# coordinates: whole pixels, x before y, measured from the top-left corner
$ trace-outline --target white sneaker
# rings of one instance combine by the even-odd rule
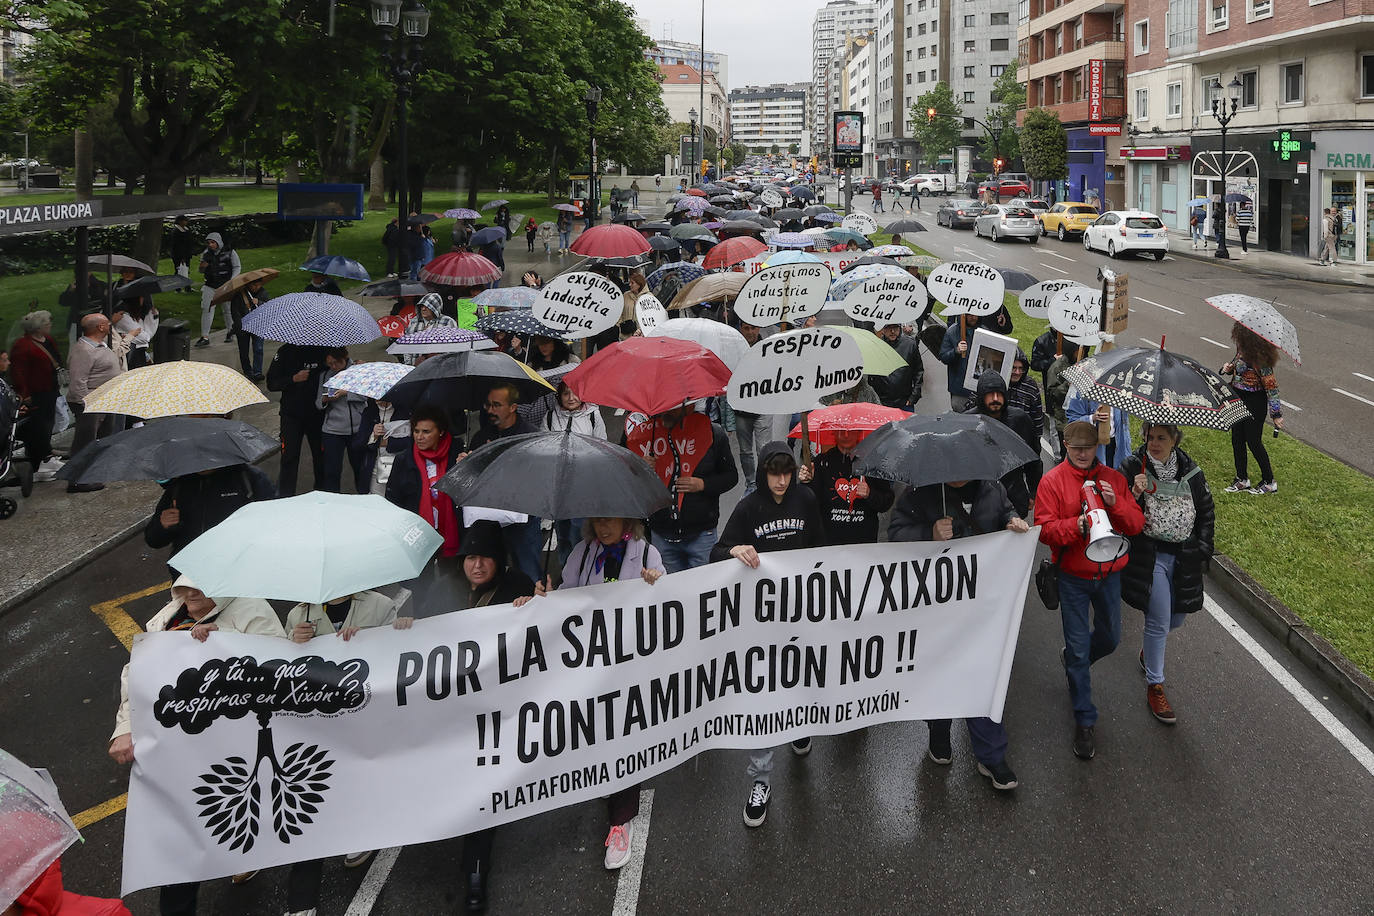
[[[1268,483],[1261,483],[1258,487],[1249,488],[1247,492],[1254,495],[1269,495],[1277,492],[1278,488],[1277,483],[1272,481]]]
[[[375,854],[375,849],[370,851],[358,852],[345,855],[343,862],[344,867],[349,868],[357,868],[367,863]]]
[[[285,916],[316,916],[317,912],[317,908],[311,908],[306,910],[300,911],[288,912]]]
[[[1231,484],[1225,488],[1224,492],[1235,493],[1245,491],[1249,491],[1251,487],[1250,482],[1248,478],[1235,478]]]
[[[614,870],[621,868],[630,858],[633,832],[632,821],[621,825],[615,825],[610,828],[605,843],[606,850],[604,861],[605,869]]]
[[[47,482],[56,479],[56,470],[53,470],[40,468],[33,473],[33,478],[34,482]]]

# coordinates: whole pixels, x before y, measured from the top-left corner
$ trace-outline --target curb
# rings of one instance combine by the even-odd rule
[[[88,563],[113,550],[131,538],[146,525],[146,519],[133,523],[47,573],[40,578],[25,585],[15,594],[0,599],[0,617],[67,576],[72,574]]]
[[[1207,262],[1230,268],[1239,272],[1298,282],[1308,282],[1337,286],[1350,289],[1369,289],[1371,284],[1334,277],[1329,279],[1321,277],[1304,276],[1289,272],[1262,267],[1240,266],[1246,262],[1240,259],[1223,260],[1207,255],[1195,254],[1190,251],[1172,245],[1174,238],[1170,236],[1171,246],[1168,253],[1173,258]]]
[[[1214,580],[1254,618],[1277,637],[1289,651],[1337,694],[1352,705],[1367,724],[1374,725],[1374,680],[1367,676],[1337,650],[1228,557],[1220,554],[1214,556],[1211,570]]]

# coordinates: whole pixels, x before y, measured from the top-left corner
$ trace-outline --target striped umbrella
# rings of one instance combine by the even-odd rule
[[[484,332],[501,331],[530,336],[540,336],[558,340],[566,340],[564,333],[545,324],[535,317],[531,309],[513,309],[481,317],[477,322],[477,329]]]
[[[491,308],[522,309],[529,309],[539,297],[539,291],[527,286],[516,286],[482,290],[472,299],[480,306]]]
[[[444,211],[442,215],[446,218],[464,220],[473,220],[478,219],[482,216],[479,212],[468,208],[455,208]]]
[[[485,286],[501,278],[502,270],[486,258],[478,254],[470,252],[450,252],[435,258],[421,269],[420,279],[427,283],[446,286]]]
[[[120,414],[145,419],[198,414],[222,415],[246,406],[267,401],[258,387],[229,367],[214,363],[177,360],[134,369],[121,374],[103,384],[84,398],[85,410],[92,413]],[[376,322],[372,321],[375,337]]]
[[[355,363],[324,382],[325,389],[342,390],[370,398],[381,398],[387,390],[414,368],[401,362],[371,362]]]
[[[284,295],[270,300],[248,314],[242,321],[242,330],[268,340],[306,346],[337,347],[369,343],[382,335],[375,318],[359,304],[341,296],[316,292],[299,292]]]
[[[489,337],[476,331],[456,327],[436,326],[411,334],[406,334],[396,340],[386,351],[391,354],[429,354],[493,349],[497,346]]]
[[[771,246],[777,248],[794,248],[799,249],[814,248],[816,244],[816,238],[799,232],[783,232],[775,235],[770,241]]]

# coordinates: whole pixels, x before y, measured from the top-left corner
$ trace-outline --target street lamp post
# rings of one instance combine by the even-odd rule
[[[418,0],[371,0],[372,23],[378,28],[384,58],[389,74],[396,86],[396,116],[397,134],[396,179],[399,226],[405,232],[409,224],[408,148],[407,103],[412,91],[413,78],[424,68],[421,60],[422,42],[428,32],[430,13]],[[395,32],[399,28],[401,41],[395,41]]]
[[[689,115],[691,158],[687,168],[687,176],[695,181],[695,177],[699,159],[697,151],[697,121],[698,113],[694,107],[689,110]]]
[[[1229,259],[1226,236],[1225,221],[1225,198],[1227,191],[1227,175],[1228,171],[1226,141],[1228,126],[1235,116],[1242,91],[1242,85],[1237,76],[1226,87],[1226,98],[1221,95],[1219,83],[1213,83],[1211,104],[1213,115],[1220,125],[1220,165],[1219,170],[1221,182],[1221,220],[1214,257],[1222,259]],[[1230,102],[1229,113],[1226,104],[1228,97]]]
[[[15,136],[22,136],[24,139],[24,153],[22,173],[23,175],[23,190],[30,190],[30,164],[29,135],[27,131],[22,132],[13,132]]]
[[[603,92],[596,86],[590,86],[584,94],[589,127],[589,144],[588,203],[586,214],[589,220],[589,226],[595,223],[598,217],[599,201],[599,174],[596,149],[595,128],[599,102]]]

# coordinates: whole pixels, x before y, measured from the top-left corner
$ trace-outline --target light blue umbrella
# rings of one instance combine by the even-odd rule
[[[1211,199],[1204,197],[1200,197],[1189,200],[1186,205],[1190,207],[1201,206],[1211,203]]]
[[[300,266],[299,270],[317,273],[339,278],[370,282],[371,278],[362,264],[353,259],[338,255],[322,255],[311,259]]]
[[[382,335],[376,319],[361,305],[344,297],[321,292],[297,292],[273,298],[249,313],[241,322],[244,331],[268,340],[307,346],[339,347],[369,343]]]
[[[399,508],[377,495],[336,494],[317,491],[294,497],[249,503],[187,545],[172,558],[172,565],[211,597],[248,597],[318,603],[417,577],[443,540],[418,514]]]
[[[904,268],[887,264],[870,264],[854,268],[833,283],[828,297],[833,300],[844,299],[852,290],[861,286],[863,282],[871,278],[888,274],[909,276]]]
[[[862,248],[872,247],[872,243],[865,237],[859,233],[849,229],[836,227],[826,231],[821,237],[834,243],[841,243],[846,244],[852,241]]]
[[[491,308],[503,308],[530,309],[540,296],[540,292],[530,287],[520,286],[513,287],[500,287],[493,289],[484,289],[472,299],[480,306]]]
[[[369,398],[381,398],[389,389],[415,367],[395,362],[365,362],[353,364],[323,383],[325,388],[336,390],[343,390]]]

